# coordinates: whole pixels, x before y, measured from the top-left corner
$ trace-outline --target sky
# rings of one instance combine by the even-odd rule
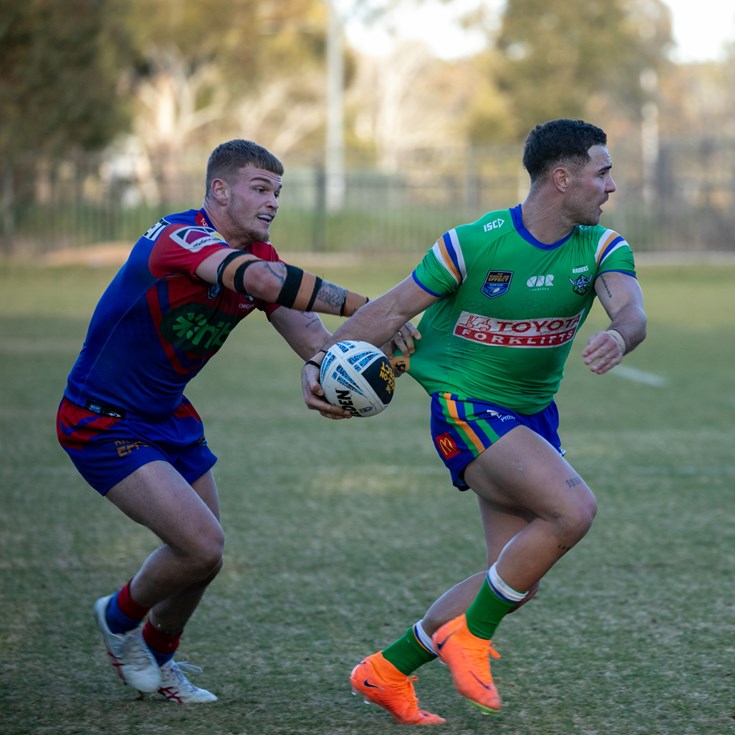
[[[735,41],[735,6],[731,0],[663,0],[672,9],[673,35],[677,46],[671,57],[676,62],[687,62],[715,60],[722,57],[724,43]],[[418,39],[428,44],[437,55],[447,58],[453,58],[480,50],[484,42],[484,37],[461,29],[452,23],[452,19],[468,8],[476,7],[479,0],[454,0],[449,5],[431,4],[427,7],[396,12],[395,28],[400,29],[400,39]],[[374,55],[384,55],[396,42],[396,35],[391,36],[384,28],[369,29],[356,24],[346,26],[346,32],[350,42],[359,48]],[[490,7],[502,7],[502,0],[486,0]]]

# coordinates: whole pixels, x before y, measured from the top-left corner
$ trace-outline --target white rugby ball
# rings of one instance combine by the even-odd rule
[[[383,352],[368,342],[355,340],[345,340],[336,343],[328,350],[321,365],[320,380],[327,401],[331,404],[344,407],[351,412],[353,416],[370,417],[382,412],[392,400],[395,388],[395,379],[390,361]]]

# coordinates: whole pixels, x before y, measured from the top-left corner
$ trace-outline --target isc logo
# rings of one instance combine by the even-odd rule
[[[485,224],[483,229],[486,233],[494,229],[500,228],[504,224],[504,220],[502,218],[498,218],[494,220]]]
[[[527,285],[529,288],[552,287],[554,284],[554,275],[541,275],[539,276],[534,276],[530,277],[527,281]]]

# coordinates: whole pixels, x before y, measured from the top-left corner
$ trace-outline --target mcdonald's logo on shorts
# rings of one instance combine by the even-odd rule
[[[454,440],[449,433],[445,433],[438,436],[435,441],[439,452],[446,461],[461,453]]]

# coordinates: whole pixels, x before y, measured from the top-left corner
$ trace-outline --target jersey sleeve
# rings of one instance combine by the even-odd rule
[[[424,290],[434,296],[443,297],[455,291],[464,280],[467,274],[466,266],[456,230],[452,229],[440,237],[414,270],[412,276],[415,282]]]
[[[598,239],[596,250],[597,271],[598,275],[607,272],[619,272],[626,273],[635,277],[636,273],[633,252],[626,240],[614,230],[606,229]]]
[[[191,278],[196,278],[196,269],[207,258],[223,247],[230,247],[217,231],[207,226],[196,224],[170,224],[156,232],[154,228],[145,235],[154,242],[150,252],[148,265],[153,276],[163,278],[183,274]],[[246,251],[263,260],[271,262],[282,262],[274,246],[266,242],[255,242]],[[277,309],[279,305],[256,300],[257,307],[269,316]]]
[[[183,273],[193,277],[199,265],[216,251],[228,245],[216,231],[209,227],[196,224],[170,224],[157,231],[153,228],[145,236],[154,242],[149,257],[149,269],[155,277],[160,278],[179,273]]]

